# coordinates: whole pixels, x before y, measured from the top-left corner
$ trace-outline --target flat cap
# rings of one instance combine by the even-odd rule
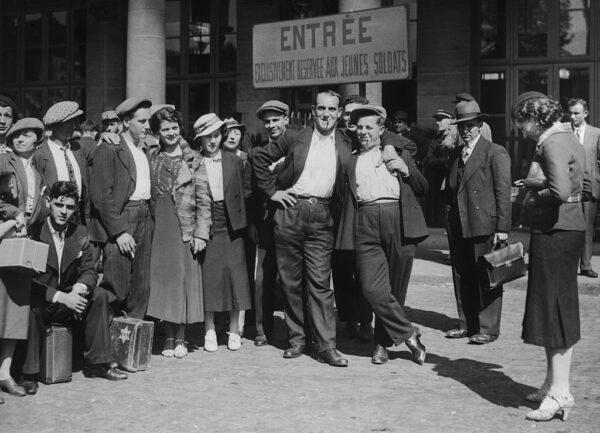
[[[351,112],[350,117],[350,123],[356,124],[359,118],[363,116],[374,115],[380,116],[387,119],[387,113],[384,107],[374,105],[367,105],[363,105],[356,108]]]
[[[289,106],[281,101],[275,100],[271,100],[266,102],[259,107],[256,112],[257,118],[261,119],[265,112],[270,111],[278,112],[288,116],[289,112]]]
[[[175,110],[175,105],[169,104],[155,104],[150,107],[150,114],[151,116],[155,114],[158,111],[164,108],[171,108],[169,109]]]
[[[119,118],[114,110],[108,110],[110,111],[105,111],[101,113],[101,121],[104,122],[112,120],[119,120]]]
[[[16,104],[14,100],[8,96],[6,95],[0,95],[0,106],[7,106],[12,108],[13,113],[13,117],[16,116]]]
[[[119,104],[115,109],[117,116],[121,119],[123,119],[124,115],[135,110],[139,107],[140,108],[149,108],[153,105],[149,99],[136,97],[132,97],[127,99]]]
[[[37,135],[39,141],[44,135],[44,125],[39,119],[35,118],[23,118],[15,123],[7,132],[6,137],[8,142],[11,138],[14,135],[21,131],[28,130],[34,130]]]
[[[455,116],[451,113],[443,109],[438,109],[432,116],[433,118],[440,119],[444,118],[453,119],[454,117]]]
[[[43,118],[43,122],[46,127],[59,123],[65,122],[81,115],[83,111],[79,109],[79,103],[72,101],[62,101],[53,105],[48,109]]]

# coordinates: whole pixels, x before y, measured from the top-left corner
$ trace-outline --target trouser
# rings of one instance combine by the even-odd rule
[[[482,287],[477,270],[477,258],[489,252],[493,241],[493,235],[468,238],[462,237],[462,231],[457,209],[451,208],[448,217],[447,231],[450,251],[455,295],[459,319],[459,327],[471,334],[479,333],[499,336],[500,328],[503,289],[502,285],[492,290]]]
[[[333,222],[327,203],[323,202],[312,203],[299,199],[294,206],[283,209],[277,209],[274,216],[274,237],[276,249],[276,260],[284,294],[285,321],[288,328],[290,345],[306,345],[304,299],[306,299],[306,312],[307,328],[314,338],[315,348],[319,352],[336,346],[336,325],[334,307],[334,294],[330,287],[331,257],[333,246]]]
[[[371,323],[372,318],[372,311],[370,306],[364,297],[357,279],[354,252],[345,250],[335,250],[332,256],[332,274],[336,307],[339,320],[343,322],[357,322],[363,324]]]
[[[275,258],[275,248],[273,244],[265,247],[258,245],[256,249],[255,277],[254,292],[254,301],[255,321],[257,334],[271,336],[273,331],[274,323],[273,314],[275,310],[276,296],[277,265]]]
[[[580,260],[580,271],[592,270],[591,261],[593,244],[593,240],[595,229],[595,221],[597,210],[597,200],[592,201],[586,201],[582,203],[584,212],[584,215],[586,223],[585,240]]]
[[[97,286],[93,291],[86,310],[81,319],[75,319],[75,312],[61,304],[52,304],[32,296],[29,323],[27,350],[27,355],[23,367],[23,374],[38,374],[40,370],[40,360],[45,326],[51,324],[59,324],[74,328],[82,327],[84,335],[84,358],[87,364],[99,364],[112,362],[109,325],[112,316],[110,306],[116,299],[115,294]]]
[[[103,266],[104,272],[101,286],[115,294],[117,298],[117,302],[125,311],[129,317],[143,319],[146,313],[150,291],[150,258],[153,224],[147,203],[143,201],[129,202],[124,208],[122,213],[127,223],[127,232],[134,238],[136,245],[134,257],[122,254],[114,240],[106,243],[103,250],[104,258]]]
[[[355,249],[356,261],[360,284],[364,295],[374,311],[376,317],[374,337],[375,343],[387,346],[394,344],[398,345],[412,337],[414,333],[418,331],[406,317],[403,309],[403,305],[406,295],[406,291],[412,268],[413,257],[404,256],[401,241],[401,218],[399,204],[395,202],[391,203],[372,204],[359,207],[355,235],[356,240]]]

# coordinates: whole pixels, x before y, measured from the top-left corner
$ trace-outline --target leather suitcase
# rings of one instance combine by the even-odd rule
[[[125,371],[134,372],[140,370],[146,370],[150,368],[154,329],[154,323],[149,321],[125,317],[115,317],[111,323],[110,330],[112,354],[119,367]]]
[[[5,239],[0,242],[0,268],[10,268],[20,272],[33,273],[42,273],[46,271],[46,265],[49,248],[47,244],[22,237],[18,238],[11,238]]]
[[[40,361],[40,381],[49,384],[72,381],[72,352],[73,340],[71,328],[59,325],[49,325],[45,330],[42,346],[42,353]]]

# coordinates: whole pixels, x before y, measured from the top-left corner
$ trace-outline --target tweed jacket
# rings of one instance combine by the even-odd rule
[[[588,124],[586,124],[583,142],[583,146],[586,153],[586,170],[589,175],[591,184],[591,191],[594,198],[599,200],[600,196],[600,128],[594,127]]]
[[[189,242],[193,237],[208,240],[211,226],[211,201],[208,186],[208,178],[206,168],[202,162],[202,158],[196,151],[192,150],[188,143],[182,139],[180,145],[182,152],[183,163],[178,171],[171,193],[173,198],[180,227],[183,242]],[[162,153],[150,155],[150,161],[152,204],[153,210],[157,192],[156,185],[158,177],[157,166]]]

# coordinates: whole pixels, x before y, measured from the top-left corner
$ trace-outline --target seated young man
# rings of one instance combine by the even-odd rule
[[[96,287],[98,277],[93,249],[89,242],[86,227],[69,222],[77,208],[78,198],[77,187],[73,182],[59,181],[52,185],[47,200],[50,216],[33,225],[30,229],[31,238],[49,245],[49,249],[46,272],[35,277],[32,285],[31,308],[28,341],[27,356],[23,369],[24,375],[22,385],[28,394],[35,394],[37,390],[37,378],[40,368],[40,356],[45,324],[58,323],[71,327],[83,326],[85,339],[84,348],[85,367],[84,374],[89,377],[101,377],[111,380],[124,380],[128,376],[116,368],[112,362],[109,327],[110,319],[109,304],[114,301],[115,296],[101,287]]]

